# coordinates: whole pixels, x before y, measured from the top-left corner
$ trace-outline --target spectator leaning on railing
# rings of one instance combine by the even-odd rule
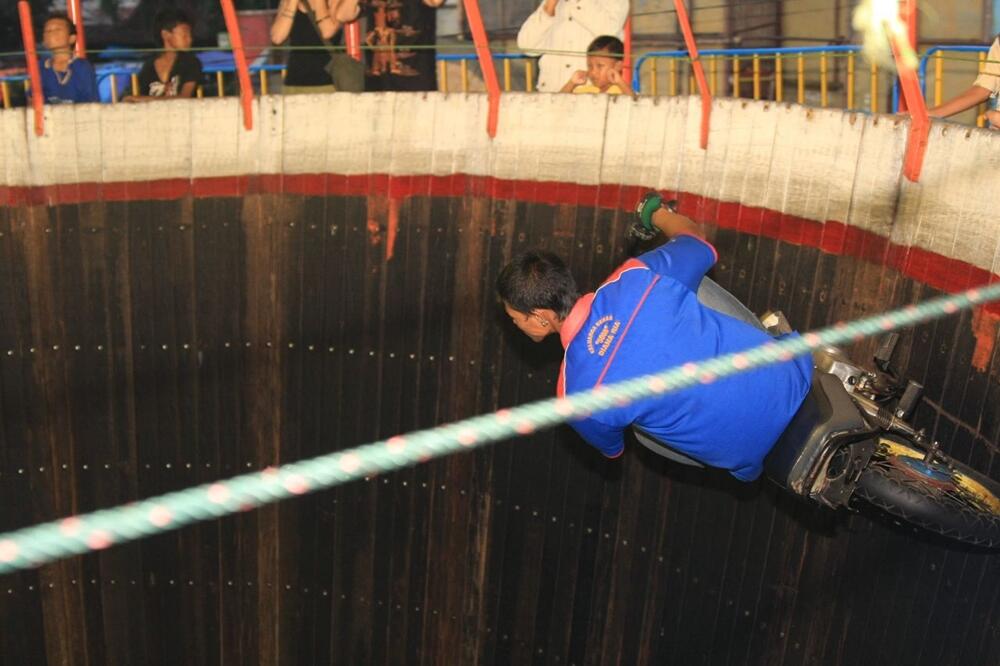
[[[299,94],[332,92],[337,89],[359,92],[364,88],[363,65],[355,61],[342,50],[342,25],[357,18],[359,11],[358,0],[282,0],[270,30],[271,41],[277,46],[286,43],[293,48],[288,56],[287,67],[282,89],[284,94]]]
[[[611,35],[623,39],[623,27],[629,12],[629,0],[544,0],[522,25],[517,38],[517,46],[528,53],[541,54],[537,89],[542,92],[558,92],[576,71],[586,69],[585,51],[592,40],[601,35]]]
[[[436,40],[436,9],[443,4],[443,0],[369,0],[367,4],[368,32],[365,37],[365,43],[369,47],[367,59],[369,64],[366,73],[366,89],[372,91],[438,91],[434,44]]]
[[[162,51],[149,57],[144,63],[138,77],[139,95],[125,97],[126,102],[144,102],[168,99],[195,97],[198,85],[202,82],[202,66],[200,60],[189,50],[192,44],[192,20],[182,11],[175,9],[164,9],[156,14],[154,21],[155,34],[162,44]]]
[[[941,118],[952,116],[974,107],[992,98],[995,102],[1000,92],[1000,35],[993,42],[988,54],[985,66],[970,88],[952,99],[928,111],[930,116]],[[996,129],[1000,128],[1000,114],[995,109],[987,112],[986,117],[992,128]]]
[[[577,70],[562,88],[560,92],[581,94],[592,93],[623,94],[627,87],[622,76],[624,49],[623,42],[614,36],[604,35],[594,39],[587,48],[587,70]]]
[[[45,19],[43,30],[43,44],[51,56],[40,61],[41,84],[45,102],[49,104],[98,102],[99,98],[94,67],[84,58],[75,57],[74,48],[76,37],[76,27],[65,13],[52,13]]]

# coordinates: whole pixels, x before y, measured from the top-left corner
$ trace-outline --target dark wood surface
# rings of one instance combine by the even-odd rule
[[[995,556],[918,534],[886,521],[819,509],[763,483],[743,484],[719,472],[675,467],[634,446],[620,461],[606,461],[564,427],[0,579],[0,664],[26,664],[998,664],[1000,572]],[[278,195],[0,209],[0,529],[7,530],[357,445],[371,440],[553,395],[562,350],[553,338],[536,346],[514,330],[492,295],[495,276],[513,252],[540,245],[566,256],[580,284],[591,289],[624,258],[624,215],[583,202],[559,206],[479,198],[310,197]],[[713,277],[757,311],[779,307],[803,330],[930,297],[934,292],[880,265],[732,231],[710,229],[721,256]],[[932,401],[917,417],[955,456],[1000,479],[1000,354],[992,353],[986,372],[973,368],[978,320],[970,313],[919,326],[905,335],[899,357]],[[400,220],[391,260],[385,260],[390,215]]]

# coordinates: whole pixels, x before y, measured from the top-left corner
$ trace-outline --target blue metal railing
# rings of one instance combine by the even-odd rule
[[[779,57],[832,54],[859,54],[862,48],[857,45],[823,45],[817,46],[761,48],[710,49],[701,51],[701,57],[734,58],[775,58]],[[139,73],[141,65],[106,64],[95,67],[103,99],[118,99],[128,88],[131,75]],[[935,54],[943,52],[958,53],[984,53],[989,51],[989,46],[969,45],[936,45],[928,48],[920,58],[918,73],[925,96],[926,92],[928,66]],[[653,51],[642,54],[636,59],[632,69],[632,86],[635,93],[643,93],[641,69],[647,61],[660,58],[681,60],[688,59],[688,51],[682,50]],[[440,53],[435,56],[438,63],[476,61],[478,56],[474,53]],[[205,66],[204,71],[206,75],[228,74],[236,72],[234,64],[214,64]],[[265,72],[282,72],[286,66],[279,64],[258,64],[250,66],[250,72],[255,75]],[[522,53],[493,53],[494,59],[504,61],[527,60],[533,57]],[[22,82],[28,77],[24,74],[1,76],[0,81],[5,83]],[[898,109],[899,89],[897,83],[892,90],[892,110]],[[114,79],[116,90],[110,95],[106,95]]]
[[[827,45],[824,46],[753,48],[711,49],[700,51],[700,57],[730,57],[755,56],[759,58],[774,57],[789,55],[802,55],[832,53],[860,53],[862,47],[855,45]],[[633,66],[632,79],[633,92],[641,93],[641,67],[648,60],[652,58],[671,58],[684,59],[689,57],[688,50],[673,50],[669,51],[655,51],[646,53],[637,58]]]

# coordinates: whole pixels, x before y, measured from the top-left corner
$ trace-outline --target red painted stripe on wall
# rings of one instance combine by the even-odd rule
[[[629,210],[647,188],[621,185],[584,185],[551,181],[531,181],[456,174],[441,176],[391,176],[387,174],[277,174],[107,183],[82,183],[50,186],[0,187],[0,204],[11,206],[59,205],[101,201],[171,200],[186,196],[203,197],[240,197],[252,194],[294,194],[308,196],[355,196],[384,195],[395,199],[416,196],[456,197],[477,196],[556,205],[583,205],[615,210]],[[1000,276],[960,260],[922,249],[893,244],[886,237],[833,220],[821,222],[765,209],[711,199],[697,195],[666,192],[667,196],[680,198],[680,211],[700,221],[715,222],[719,227],[813,247],[830,254],[851,256],[885,265],[941,291],[952,292],[1000,280]],[[1000,303],[988,307],[989,312],[1000,313]]]

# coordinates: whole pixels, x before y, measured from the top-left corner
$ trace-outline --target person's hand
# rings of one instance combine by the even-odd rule
[[[990,129],[995,131],[1000,129],[1000,110],[992,110],[986,112],[985,117],[987,122]]]
[[[556,7],[558,3],[558,0],[545,0],[543,7],[543,11],[550,16],[554,16]]]
[[[611,84],[616,85],[620,87],[622,91],[626,91],[626,84],[623,77],[621,72],[617,70],[613,69],[608,73],[608,79]]]
[[[577,70],[571,77],[569,81],[574,87],[577,86],[583,85],[587,82],[588,78],[588,73],[583,70]]]

